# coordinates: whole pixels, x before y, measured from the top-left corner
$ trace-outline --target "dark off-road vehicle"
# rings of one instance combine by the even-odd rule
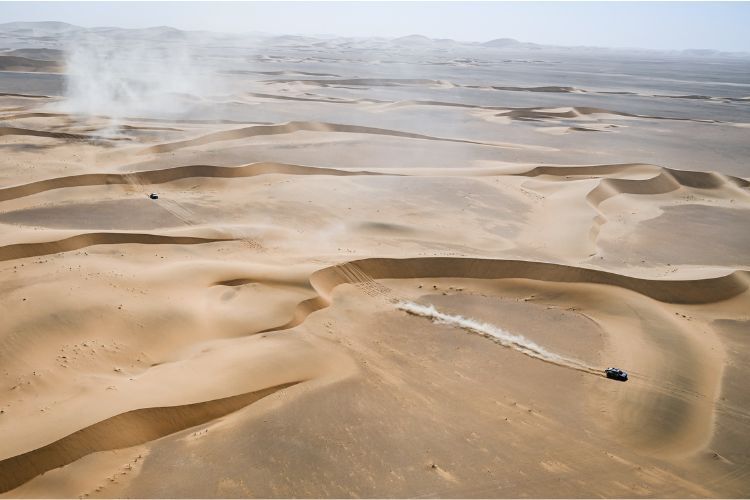
[[[628,374],[619,368],[610,367],[605,370],[605,374],[607,378],[622,381],[624,382],[628,380]]]
[[[159,198],[158,194],[156,193],[150,193],[149,196],[150,199],[154,199],[154,200]]]

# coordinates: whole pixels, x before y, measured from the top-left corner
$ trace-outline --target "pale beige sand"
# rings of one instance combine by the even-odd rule
[[[483,105],[434,99],[434,93],[459,89],[541,96],[548,93],[583,95],[587,92],[564,86],[455,85],[442,79],[351,78],[287,80],[310,72],[273,70],[284,79],[247,83],[252,91],[214,105],[289,116],[285,120],[232,123],[209,119],[125,118],[113,128],[101,117],[81,118],[44,107],[56,98],[0,93],[0,443],[0,492],[7,497],[743,497],[750,495],[750,399],[746,381],[750,362],[750,239],[750,183],[737,155],[748,132],[732,122],[693,120],[597,106],[537,104],[530,106]],[[453,325],[437,323],[398,309],[399,301],[410,301],[490,324],[591,368],[583,371],[537,359]],[[692,146],[694,130],[708,131],[706,140],[731,143],[726,160],[694,167],[706,150]],[[681,147],[654,141],[647,156],[635,148],[656,134],[649,126],[669,131]],[[631,372],[625,384],[605,379],[601,371],[612,364]],[[397,100],[372,89],[408,89],[410,95]],[[613,136],[609,149],[598,142],[599,133]]]

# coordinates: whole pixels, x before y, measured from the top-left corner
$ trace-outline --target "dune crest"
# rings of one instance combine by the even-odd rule
[[[129,447],[148,442],[216,419],[245,407],[276,392],[301,382],[294,382],[249,393],[216,400],[180,406],[148,408],[133,410],[107,419],[78,431],[44,447],[0,461],[0,493],[6,492],[22,484],[35,476],[70,463],[86,455],[97,452]]]
[[[226,241],[226,239],[160,235],[143,233],[123,233],[101,232],[99,233],[89,233],[72,236],[61,240],[35,243],[23,243],[0,246],[0,261],[5,261],[73,251],[92,246],[99,245],[133,244],[152,245],[163,245],[167,244],[178,245],[187,245],[209,243],[221,241]]]

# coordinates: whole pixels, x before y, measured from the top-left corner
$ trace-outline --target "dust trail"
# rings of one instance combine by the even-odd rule
[[[90,31],[73,36],[65,46],[65,99],[48,104],[51,109],[81,118],[94,118],[99,129],[99,135],[116,136],[122,133],[122,124],[132,116],[178,120],[187,118],[203,109],[208,99],[227,90],[223,79],[214,73],[213,68],[198,57],[197,49],[186,40],[124,38],[106,33]]]
[[[504,346],[515,350],[533,358],[560,366],[577,370],[582,372],[602,376],[602,370],[591,366],[581,361],[559,355],[549,351],[530,340],[520,335],[515,335],[489,323],[485,323],[469,318],[465,318],[459,315],[451,315],[440,312],[432,305],[423,305],[407,301],[398,302],[396,307],[410,314],[429,318],[435,323],[455,326],[489,339]]]

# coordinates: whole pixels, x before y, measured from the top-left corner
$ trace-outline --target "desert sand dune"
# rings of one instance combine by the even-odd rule
[[[260,399],[295,384],[291,383],[254,392],[217,400],[175,407],[145,408],[124,413],[82,429],[60,440],[28,453],[0,461],[0,492],[8,491],[40,474],[65,465],[91,453],[129,447],[147,442],[213,420],[251,404]]]
[[[434,137],[420,134],[362,126],[311,122],[290,122],[285,124],[275,125],[262,125],[214,133],[209,135],[185,141],[149,147],[142,153],[164,153],[187,147],[198,146],[216,142],[234,140],[261,136],[287,134],[303,131],[325,132],[359,134],[371,134],[425,140],[450,142],[507,147],[502,144],[488,144],[470,140]]]
[[[368,104],[381,104],[395,107],[418,106],[428,106],[464,108],[468,109],[494,111],[503,111],[493,116],[508,118],[521,121],[537,121],[586,118],[592,115],[599,116],[603,118],[607,116],[656,120],[665,120],[684,121],[698,123],[730,123],[726,121],[711,119],[700,119],[672,116],[641,114],[592,107],[578,106],[565,109],[554,109],[537,107],[531,108],[516,108],[504,106],[486,106],[475,104],[437,100],[419,100],[415,99],[407,100],[390,101],[374,99],[349,99],[337,97],[309,97],[316,94],[305,93],[305,96],[294,96],[282,94],[272,94],[256,92],[251,92],[246,95],[266,99],[271,99],[285,101],[314,102],[355,105]],[[573,127],[574,130],[587,131],[596,131],[596,129],[581,127]],[[707,97],[708,100],[715,99]]]
[[[750,260],[746,227],[750,219],[747,87],[740,58],[553,49],[504,40],[487,46],[410,35],[399,40],[225,36],[160,28],[143,30],[93,29],[122,50],[78,58],[54,48],[89,30],[65,24],[0,26],[12,49],[0,54],[0,152],[0,496],[5,498],[228,497],[747,497],[750,493],[750,401],[747,396]],[[147,40],[191,49],[190,65],[149,51],[132,60],[120,61]],[[612,365],[630,372],[626,383],[607,379],[602,370]],[[81,81],[79,65],[94,58],[97,78]]]
[[[441,80],[419,79],[377,79],[359,78],[357,79],[327,79],[323,80],[307,79],[301,79],[297,80],[289,79],[267,80],[266,83],[284,83],[297,82],[305,84],[317,85],[322,87],[331,86],[363,86],[367,87],[390,86],[423,86],[436,85],[441,86],[448,85],[456,87],[477,88],[485,88],[494,90],[509,91],[531,92],[554,93],[564,93],[583,92],[573,87],[557,86],[527,87],[497,86],[489,86],[485,87],[481,86],[448,82]]]
[[[581,282],[623,287],[662,302],[689,304],[703,304],[722,301],[744,293],[748,286],[748,274],[743,271],[736,271],[726,276],[700,280],[644,280],[596,270],[533,262],[451,258],[422,258],[418,259],[369,259],[345,264],[357,269],[370,279],[456,278],[491,279],[523,278],[544,281],[576,283]],[[329,297],[336,285],[352,282],[332,268],[316,272],[311,277],[311,283],[323,297]]]
[[[673,99],[705,100],[725,101],[730,102],[740,102],[747,101],[747,98],[741,97],[740,98],[734,97],[720,97],[701,95],[654,95],[654,97],[657,97]]]
[[[33,99],[49,99],[52,97],[51,96],[32,94],[7,93],[0,93],[0,96],[5,97],[15,97]]]
[[[608,200],[624,195],[634,195],[638,196],[674,194],[674,197],[695,195],[686,193],[700,193],[713,199],[728,201],[730,205],[736,200],[746,200],[748,195],[748,181],[742,178],[711,172],[685,171],[644,164],[625,164],[621,165],[577,166],[541,166],[515,175],[534,178],[541,177],[552,179],[559,179],[563,182],[584,182],[588,179],[597,181],[585,195],[585,199],[595,211],[587,238],[598,248],[597,242],[604,225],[611,221],[613,215],[609,209],[602,209],[602,205]]]
[[[3,55],[24,57],[38,60],[51,61],[55,61],[64,60],[65,56],[65,52],[63,50],[42,48],[28,48],[24,49],[15,49],[7,52],[3,52]]]
[[[699,120],[687,118],[645,115],[609,110],[600,108],[580,107],[573,107],[566,109],[523,108],[513,109],[507,112],[499,114],[495,116],[502,116],[517,120],[540,120],[549,118],[556,119],[567,119],[591,115],[607,115],[658,120],[690,121],[704,123],[715,123],[715,120]]]
[[[393,78],[393,79],[356,78],[352,79],[338,79],[333,78],[320,80],[312,79],[285,79],[263,80],[266,84],[277,83],[282,84],[299,83],[311,86],[328,87],[354,87],[358,86],[371,87],[418,86],[435,86],[515,92],[578,94],[592,94],[634,96],[658,98],[700,100],[726,102],[741,102],[746,101],[747,97],[717,96],[696,94],[686,95],[675,95],[655,94],[640,92],[593,90],[568,86],[560,86],[554,85],[530,87],[519,86],[478,85],[442,80]]]
[[[323,73],[319,73],[299,71],[259,71],[237,70],[228,70],[224,73],[231,74],[256,74],[272,76],[290,76],[294,75],[307,76],[316,76],[325,77],[340,78],[340,75]]]
[[[33,112],[31,113],[21,113],[13,115],[6,115],[2,116],[2,119],[7,121],[9,120],[13,120],[29,118],[33,118],[56,117],[62,115],[55,113]],[[17,130],[16,132],[8,131],[5,135],[23,135],[23,131]]]
[[[595,204],[601,203],[612,196],[623,193],[640,195],[669,193],[682,187],[688,187],[702,189],[725,190],[732,191],[741,196],[747,196],[747,192],[736,188],[745,188],[750,185],[748,181],[735,177],[725,176],[715,173],[691,172],[682,172],[669,169],[665,169],[655,177],[643,180],[619,179],[603,179],[597,188],[587,196]]]
[[[51,190],[72,187],[117,184],[137,184],[141,185],[166,183],[181,179],[200,177],[232,178],[271,174],[302,175],[336,175],[340,176],[355,175],[382,175],[376,172],[361,172],[295,165],[272,163],[257,163],[234,167],[227,167],[207,165],[192,165],[148,171],[140,171],[122,174],[84,174],[44,180],[22,185],[4,188],[0,188],[0,201],[11,200]]]
[[[87,233],[56,241],[33,243],[23,243],[8,245],[0,247],[0,261],[20,259],[76,250],[96,245],[105,245],[129,243],[154,245],[163,244],[194,244],[209,243],[224,240],[181,236],[172,236],[148,234],[120,233]]]
[[[58,139],[94,140],[102,138],[101,137],[89,135],[74,134],[59,132],[52,132],[19,128],[11,127],[0,127],[0,136],[12,135],[21,136],[46,137]]]
[[[272,94],[255,92],[247,93],[247,95],[260,98],[305,102],[314,102],[335,103],[356,104],[362,102],[369,102],[366,100],[350,100],[338,98],[325,98],[321,97],[317,98],[311,97],[303,97],[283,95]]]
[[[616,165],[574,166],[540,166],[519,174],[528,177],[547,176],[572,178],[579,177],[596,177],[609,176],[601,179],[596,188],[589,193],[587,197],[593,205],[597,206],[613,196],[620,194],[631,194],[642,195],[667,193],[685,187],[700,189],[723,190],[741,196],[747,196],[748,192],[744,188],[750,187],[750,181],[742,178],[711,172],[684,171],[651,165],[633,164]],[[651,169],[658,174],[652,177],[639,179],[617,178],[615,174],[627,174],[629,170],[641,170],[645,167]]]
[[[327,79],[323,80],[309,79],[277,79],[273,80],[266,80],[265,83],[285,83],[296,82],[324,86],[336,85],[334,86],[363,86],[367,87],[374,86],[387,86],[410,85],[437,85],[443,83],[437,80],[421,79]]]
[[[61,69],[60,65],[53,61],[36,59],[13,55],[4,55],[0,54],[0,71],[27,72],[59,72]]]
[[[411,314],[437,318],[444,324],[450,317],[433,310],[429,311],[416,304],[404,301],[389,290],[377,284],[378,280],[410,280],[430,278],[456,278],[477,280],[520,279],[556,283],[581,283],[602,285],[630,290],[654,300],[676,304],[710,304],[746,295],[750,279],[748,272],[738,271],[719,278],[688,280],[644,280],[600,271],[534,262],[512,261],[491,261],[479,259],[423,258],[419,259],[369,259],[350,262],[315,272],[311,275],[310,283],[319,295],[315,298],[306,300],[297,305],[293,319],[281,326],[266,331],[284,330],[300,325],[309,314],[331,305],[334,289],[343,284],[353,284],[369,295],[385,296],[390,303],[401,301],[398,306]],[[601,376],[602,369],[592,367],[578,361],[540,353],[535,345],[530,355],[544,361]],[[683,393],[689,398],[706,396],[675,386],[670,388],[668,394]],[[479,330],[479,335],[491,337],[483,330]],[[682,439],[692,440],[688,432]],[[652,384],[664,383],[651,379]],[[649,379],[642,374],[638,374],[642,378]],[[477,327],[469,327],[475,332]]]

